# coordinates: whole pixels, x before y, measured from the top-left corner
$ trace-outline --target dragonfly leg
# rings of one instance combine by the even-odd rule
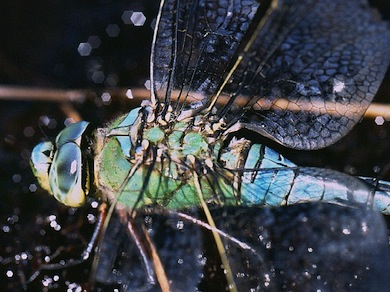
[[[153,269],[148,259],[147,252],[137,231],[136,232],[136,227],[134,224],[133,220],[130,220],[127,224],[127,229],[130,235],[137,247],[141,257],[143,263],[146,270],[147,276],[149,280],[149,281],[152,285],[155,284],[154,274]]]
[[[142,229],[149,246],[151,250],[151,254],[158,281],[163,292],[168,292],[170,291],[169,286],[169,282],[165,272],[165,270],[155,247],[150,238],[145,226],[142,226]]]
[[[236,286],[230,265],[226,253],[224,246],[222,242],[220,234],[213,229],[212,232],[222,263],[224,267],[229,288],[229,291],[234,292],[238,291]],[[205,215],[207,219],[208,224],[212,227],[216,229],[216,226],[212,216],[208,207],[204,200],[202,191],[198,176],[195,170],[193,172],[194,183]],[[189,158],[192,159],[194,162],[194,158]]]

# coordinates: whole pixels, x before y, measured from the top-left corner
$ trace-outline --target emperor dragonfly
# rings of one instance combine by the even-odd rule
[[[139,249],[146,270],[147,286],[158,285],[164,290],[179,284],[161,268],[161,260],[144,229],[133,231],[138,214],[172,216],[172,212],[191,223],[211,230],[225,271],[227,284],[232,290],[252,275],[247,274],[241,280],[227,255],[221,237],[244,247],[244,243],[226,235],[213,218],[220,208],[253,211],[264,205],[276,206],[315,201],[329,202],[351,206],[375,203],[384,213],[388,212],[388,183],[380,181],[373,197],[369,179],[356,179],[329,170],[298,167],[267,147],[252,143],[248,140],[231,138],[230,134],[244,128],[260,133],[287,146],[299,149],[315,149],[329,145],[344,136],[361,117],[377,89],[389,62],[386,50],[390,44],[389,31],[384,23],[376,21],[358,2],[272,1],[264,8],[256,2],[231,3],[163,1],[156,26],[151,62],[151,100],[105,127],[95,131],[91,138],[83,133],[91,131],[87,122],[72,125],[59,134],[55,145],[48,143],[38,145],[32,155],[33,167],[42,185],[60,201],[71,206],[83,205],[90,188],[117,208],[123,223],[129,222],[128,229],[136,243],[140,243],[139,234],[146,236],[147,246]],[[204,212],[205,220],[201,222],[191,210],[198,207]],[[256,288],[266,288],[272,281],[263,280]],[[163,207],[162,213],[149,209],[156,206]],[[248,253],[257,253],[256,249],[248,247]],[[196,286],[198,280],[184,282]],[[289,106],[285,107],[280,97],[284,98]],[[335,32],[330,23],[339,26]],[[222,107],[216,104],[225,98]],[[352,12],[346,16],[347,6]]]

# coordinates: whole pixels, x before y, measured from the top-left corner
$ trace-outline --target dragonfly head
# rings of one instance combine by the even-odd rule
[[[34,147],[32,153],[30,162],[32,170],[40,185],[51,194],[59,201],[64,204],[71,207],[78,207],[84,204],[89,191],[89,179],[88,160],[83,150],[85,141],[85,134],[90,123],[83,121],[69,125],[57,135],[55,143],[49,142],[43,142]]]

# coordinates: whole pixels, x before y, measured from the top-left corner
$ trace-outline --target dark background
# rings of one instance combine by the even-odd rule
[[[101,94],[105,88],[130,87],[141,87],[148,78],[150,45],[153,31],[152,26],[159,5],[158,1],[86,1],[40,1],[0,1],[0,85],[31,86],[59,89],[87,88],[97,93],[83,103],[74,103],[73,107],[80,113],[83,119],[101,124],[122,112],[126,112],[135,104],[125,100],[115,100],[108,104],[102,103]],[[46,137],[52,140],[63,127],[66,117],[58,103],[33,100],[19,101],[10,98],[0,101],[0,280],[3,290],[22,289],[21,284],[37,267],[45,256],[51,254],[60,246],[72,246],[71,250],[63,251],[69,257],[80,252],[92,231],[94,221],[85,219],[88,214],[95,215],[97,210],[88,207],[77,210],[65,208],[39,188],[35,190],[35,180],[31,173],[28,162],[33,146]],[[363,120],[346,138],[327,149],[316,151],[295,151],[267,142],[297,164],[330,168],[356,175],[372,176],[390,180],[390,122],[378,127],[373,120]],[[47,281],[36,281],[49,288],[64,287],[62,282],[71,283],[85,282],[88,274],[88,263],[76,270],[39,275]],[[146,17],[145,26],[138,27],[122,22],[123,13],[130,10],[143,12]],[[81,56],[77,49],[80,43],[87,42],[91,36],[97,36],[101,44],[92,50],[89,56]],[[390,78],[388,73],[374,102],[389,103],[390,91]],[[390,4],[385,0],[372,1],[380,10],[385,17],[390,18]],[[106,31],[107,27],[114,24],[120,29],[116,37],[109,36]],[[100,80],[93,79],[94,73],[104,77]],[[62,227],[60,231],[54,230],[58,224]],[[59,280],[52,275],[61,275]],[[51,121],[47,126],[45,120]]]

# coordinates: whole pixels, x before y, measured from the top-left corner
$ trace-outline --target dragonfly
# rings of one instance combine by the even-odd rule
[[[354,177],[331,170],[308,167],[300,167],[265,145],[252,142],[251,137],[260,134],[287,147],[302,150],[312,150],[329,146],[345,136],[362,117],[379,87],[389,64],[390,30],[388,24],[373,14],[366,1],[295,1],[192,1],[162,0],[157,19],[151,52],[150,81],[150,98],[124,116],[118,117],[104,127],[97,128],[85,121],[72,124],[59,133],[54,143],[42,142],[33,149],[31,160],[32,169],[41,186],[62,203],[71,207],[80,207],[92,196],[110,204],[101,233],[97,259],[93,268],[93,281],[115,281],[123,290],[178,291],[207,290],[205,279],[222,283],[223,290],[259,290],[298,287],[316,273],[314,288],[325,289],[329,278],[339,276],[337,271],[327,275],[317,264],[329,257],[328,267],[334,267],[340,257],[346,257],[341,247],[331,258],[328,251],[337,246],[347,246],[354,259],[386,241],[386,234],[382,219],[375,210],[390,214],[390,183],[365,177]],[[283,244],[290,231],[286,226],[300,228],[309,242],[304,256],[298,252],[294,259],[275,253],[276,261],[269,261],[266,254],[271,245]],[[319,259],[308,270],[292,273],[285,267],[303,261],[316,245],[321,245]],[[312,245],[311,241],[319,232],[319,228],[330,242]],[[342,276],[336,288],[352,285]],[[239,138],[238,133],[243,129],[251,131],[249,137]],[[287,249],[294,248],[288,240]],[[346,233],[354,236],[343,238]]]

